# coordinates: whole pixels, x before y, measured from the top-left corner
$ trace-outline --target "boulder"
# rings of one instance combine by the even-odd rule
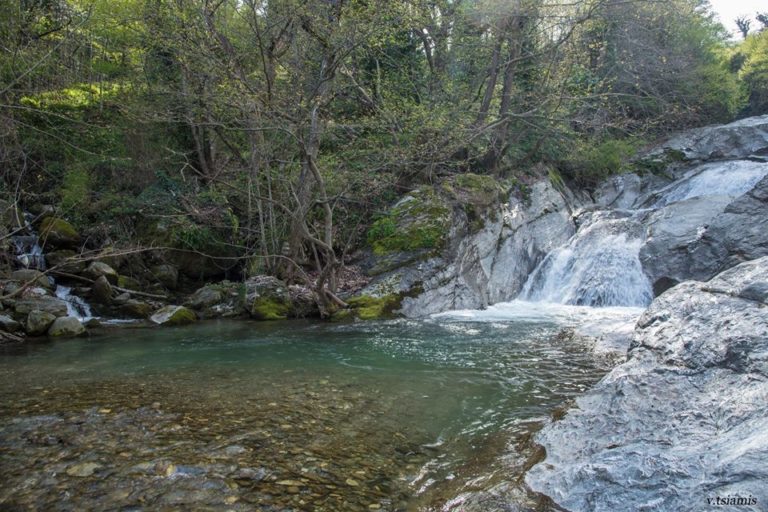
[[[53,322],[48,329],[47,334],[52,337],[73,337],[78,336],[86,332],[86,330],[80,320],[74,317],[60,317],[53,321]]]
[[[67,247],[74,248],[79,244],[81,237],[77,231],[70,223],[63,219],[55,217],[44,217],[40,223],[39,230],[41,241],[44,241],[46,245],[51,245],[55,247]]]
[[[34,297],[23,298],[15,301],[13,306],[16,314],[21,317],[29,315],[33,311],[37,310],[46,312],[51,314],[55,317],[63,316],[67,316],[67,305],[65,301],[54,297],[46,296],[38,296]]]
[[[224,299],[224,295],[218,287],[214,285],[206,285],[193,293],[188,299],[185,305],[196,310],[202,310],[213,306],[219,303]]]
[[[197,317],[193,311],[183,306],[169,305],[156,311],[150,318],[153,323],[164,326],[174,326],[190,324],[196,321]]]
[[[49,268],[54,267],[63,272],[74,274],[80,274],[86,269],[86,263],[78,258],[78,254],[76,251],[65,249],[48,252],[45,255],[46,262]]]
[[[173,290],[177,288],[179,274],[178,269],[172,265],[168,264],[163,264],[152,267],[150,270],[155,279],[168,289]]]
[[[19,332],[22,328],[21,324],[10,317],[6,315],[0,315],[0,330],[11,333]]]
[[[291,301],[289,292],[287,286],[281,281],[271,276],[256,276],[248,279],[245,284],[246,290],[246,302],[250,315],[257,320],[279,320],[287,318],[291,308]]]
[[[31,283],[35,286],[42,287],[48,289],[54,289],[50,279],[40,271],[31,269],[20,269],[11,273],[11,279],[25,284],[27,283]]]
[[[116,285],[118,281],[118,274],[112,267],[105,263],[100,261],[93,261],[88,267],[85,272],[87,276],[95,281],[100,277],[104,276],[110,284]]]
[[[648,158],[671,152],[681,154],[685,159],[697,161],[732,159],[740,159],[756,155],[763,155],[768,154],[768,115],[742,119],[729,124],[704,127],[686,131],[672,138],[655,148],[649,153]]]
[[[113,291],[112,287],[105,275],[100,275],[95,281],[91,289],[91,298],[94,302],[107,305],[111,303]]]
[[[525,481],[535,491],[548,495],[560,506],[572,511],[657,510],[695,511],[708,509],[708,499],[732,497],[768,504],[768,465],[768,444],[765,440],[768,424],[764,406],[768,390],[768,256],[729,269],[706,283],[686,281],[656,298],[637,323],[627,361],[610,372],[569,411],[565,418],[544,428],[536,438],[546,451],[546,459],[528,471]]]
[[[56,320],[56,316],[48,312],[37,310],[29,312],[26,322],[26,333],[32,336],[39,336],[45,334],[48,330],[52,323]]]
[[[129,299],[119,307],[120,312],[134,318],[149,318],[152,313],[152,308],[148,303],[134,299]]]

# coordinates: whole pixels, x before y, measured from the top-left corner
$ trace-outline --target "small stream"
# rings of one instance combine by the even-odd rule
[[[185,328],[113,330],[93,337],[4,348],[0,365],[0,507],[4,510],[427,510],[460,510],[472,496],[518,476],[532,449],[518,446],[547,419],[555,408],[586,390],[604,374],[605,368],[579,344],[558,336],[562,320],[551,314],[468,321],[466,317],[413,321],[407,320],[339,325],[296,321],[272,323],[208,322]],[[517,489],[507,499],[526,503],[536,499]]]

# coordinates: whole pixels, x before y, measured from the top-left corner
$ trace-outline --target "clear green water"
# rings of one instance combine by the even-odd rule
[[[213,322],[175,329],[123,329],[87,339],[66,340],[3,349],[0,369],[0,508],[14,510],[375,510],[436,509],[462,500],[457,497],[513,479],[529,453],[516,445],[558,406],[586,389],[604,373],[585,348],[557,337],[557,325],[539,322],[472,323],[399,321],[342,325],[306,322],[263,323],[243,322]]]

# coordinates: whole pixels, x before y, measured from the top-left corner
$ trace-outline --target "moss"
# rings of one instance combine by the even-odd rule
[[[75,242],[79,240],[80,236],[76,229],[68,222],[63,219],[54,217],[47,217],[42,220],[40,227],[40,230],[43,238],[47,238],[54,242]]]
[[[128,276],[123,275],[119,275],[117,281],[117,285],[122,288],[133,290],[137,291],[141,289],[141,284],[135,279]]]
[[[286,319],[290,309],[289,305],[273,298],[265,297],[260,297],[255,299],[251,307],[251,315],[258,320],[267,321],[278,320],[282,320]]]
[[[174,312],[165,324],[171,326],[184,325],[195,322],[197,318],[194,312],[189,309],[184,307],[180,307]]]
[[[370,320],[387,318],[391,318],[395,316],[394,311],[400,307],[403,298],[397,294],[390,294],[380,297],[374,297],[367,295],[350,298],[347,302],[352,310],[352,313],[362,320]]]
[[[663,176],[672,178],[666,172],[670,166],[684,162],[688,159],[682,151],[666,148],[662,155],[658,155],[651,158],[645,158],[637,160],[631,163],[629,170],[641,174],[651,174]]]
[[[432,188],[423,187],[413,192],[404,200],[397,204],[384,216],[375,221],[368,232],[368,241],[371,245],[375,254],[380,256],[396,252],[406,252],[422,250],[439,250],[444,245],[450,225],[451,211],[443,199],[438,196]]]

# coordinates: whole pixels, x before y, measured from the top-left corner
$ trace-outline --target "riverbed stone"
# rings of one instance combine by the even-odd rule
[[[245,284],[246,290],[246,302],[251,317],[258,320],[277,320],[286,319],[291,309],[291,301],[289,292],[285,283],[271,276],[254,276],[248,279]]]
[[[58,217],[44,217],[39,225],[40,239],[47,245],[49,244],[55,247],[69,248],[73,248],[79,244],[81,237],[77,230],[67,221]]]
[[[119,306],[119,311],[133,318],[149,318],[152,314],[152,308],[148,303],[135,299],[129,299],[123,304]]]
[[[85,272],[86,275],[95,281],[102,276],[106,278],[109,284],[115,285],[117,284],[119,275],[110,265],[100,261],[93,261],[88,267]]]
[[[50,279],[40,271],[31,269],[19,269],[11,273],[11,279],[24,284],[28,283],[32,283],[32,285],[42,287],[48,289],[53,289]]]
[[[76,251],[67,249],[58,250],[45,253],[46,264],[50,267],[56,267],[56,270],[72,274],[80,274],[85,270],[86,264],[83,260],[78,258],[78,254]]]
[[[564,419],[547,426],[536,438],[546,450],[546,459],[527,473],[526,482],[531,488],[552,498],[558,505],[572,511],[657,510],[697,511],[708,508],[707,498],[730,496],[755,499],[758,504],[768,503],[768,480],[765,399],[768,394],[768,256],[738,265],[707,282],[686,281],[658,297],[638,321],[627,362],[617,367],[584,396],[580,397]]]
[[[29,313],[26,320],[26,333],[32,336],[39,336],[45,334],[57,317],[54,315],[45,311],[35,310]]]
[[[91,290],[91,298],[94,302],[107,305],[111,303],[112,299],[113,291],[112,287],[105,275],[101,275],[95,280]]]
[[[5,315],[0,315],[0,330],[7,332],[14,333],[22,330],[21,324],[13,319],[9,316]]]
[[[17,316],[25,317],[35,310],[47,312],[52,314],[56,317],[62,316],[66,316],[67,312],[67,306],[66,302],[55,297],[45,296],[31,296],[16,300],[13,303],[14,310]]]
[[[168,305],[155,312],[150,318],[153,323],[164,326],[174,326],[190,324],[196,321],[196,316],[193,311],[183,306],[172,305]]]
[[[166,263],[154,266],[150,270],[150,272],[154,277],[158,281],[164,286],[170,290],[175,290],[178,284],[179,272],[175,266]]]
[[[52,323],[47,332],[48,336],[55,337],[73,337],[81,335],[87,331],[78,318],[72,317],[59,317]]]

